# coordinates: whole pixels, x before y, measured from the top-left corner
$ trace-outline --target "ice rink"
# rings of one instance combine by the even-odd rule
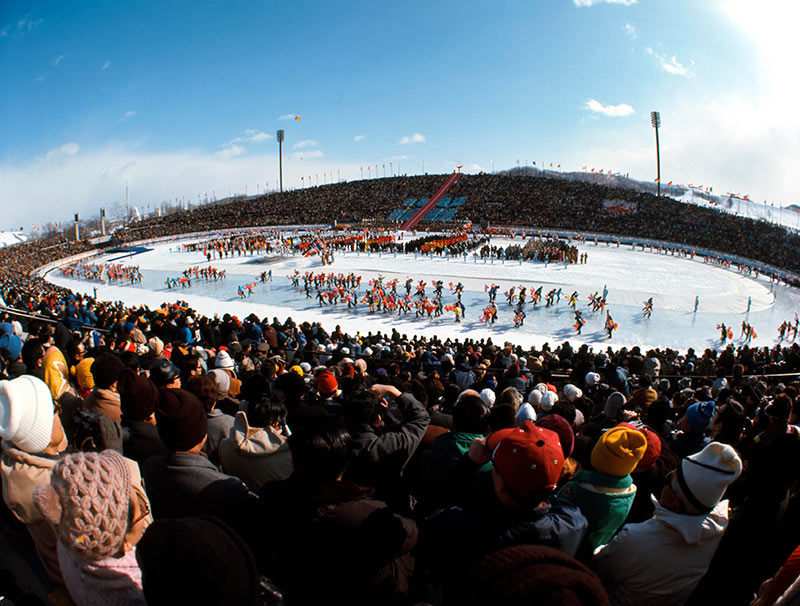
[[[338,253],[332,265],[322,266],[318,255],[281,257],[245,256],[207,261],[201,252],[180,252],[179,244],[156,244],[139,254],[110,254],[91,260],[95,263],[113,262],[139,266],[143,276],[141,284],[127,286],[64,278],[56,268],[47,275],[48,280],[80,292],[92,294],[95,288],[100,299],[124,301],[128,305],[146,304],[152,308],[181,299],[204,315],[231,313],[243,317],[251,313],[283,319],[290,315],[297,321],[320,321],[329,331],[338,324],[349,333],[397,330],[401,333],[476,338],[490,337],[496,342],[510,341],[524,345],[561,342],[568,339],[574,344],[686,348],[720,347],[718,323],[733,327],[734,343],[741,344],[741,322],[750,322],[758,335],[753,344],[773,346],[778,340],[778,326],[785,320],[794,321],[795,312],[800,310],[800,290],[770,283],[769,278],[748,276],[697,260],[601,243],[578,245],[579,253],[589,253],[586,265],[547,264],[533,262],[476,260],[471,253],[467,259],[379,253]],[[369,280],[382,274],[384,282],[399,278],[399,293],[407,277],[428,282],[428,296],[432,296],[432,280],[444,281],[444,305],[456,301],[447,284],[463,281],[466,313],[462,323],[455,324],[452,312],[432,320],[379,312],[371,314],[364,303],[349,312],[344,304],[319,308],[317,300],[295,290],[287,277],[296,269],[301,272],[356,273],[363,277],[359,293],[363,296]],[[562,288],[561,302],[545,309],[543,299],[536,308],[527,303],[524,327],[513,327],[513,308],[506,303],[503,293],[511,287],[525,286],[530,292],[542,285],[543,295],[553,288]],[[193,279],[191,287],[167,289],[165,279],[179,277],[187,267],[208,265],[228,271],[226,280],[216,282]],[[608,288],[607,307],[619,327],[610,340],[603,329],[605,312],[593,313],[587,305],[589,294]],[[498,321],[489,327],[478,320],[489,300],[483,286],[493,283],[501,286],[497,297]],[[574,316],[565,299],[574,290],[580,294],[578,306],[587,322],[579,336],[573,327]],[[258,281],[251,296],[243,300],[237,295],[237,287]],[[654,297],[653,317],[642,319],[642,306],[649,297]],[[493,238],[492,245],[520,244],[520,239]],[[271,268],[274,280],[263,285],[256,277]],[[695,297],[699,297],[698,311],[694,311]]]

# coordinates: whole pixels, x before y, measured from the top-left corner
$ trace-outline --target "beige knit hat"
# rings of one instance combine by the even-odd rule
[[[55,526],[57,535],[67,548],[91,560],[118,556],[122,550],[127,529],[131,484],[130,473],[124,458],[116,451],[106,450],[99,453],[78,453],[66,456],[53,467],[50,483],[37,486],[33,494],[34,502],[46,519]]]

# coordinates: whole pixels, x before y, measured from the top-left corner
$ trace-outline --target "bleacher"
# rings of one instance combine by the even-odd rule
[[[423,222],[448,222],[453,221],[458,208],[464,205],[467,200],[467,196],[453,198],[451,197],[444,197],[420,220]],[[401,208],[393,210],[389,215],[388,219],[392,221],[399,221],[404,222],[410,219],[417,210],[425,205],[429,200],[429,198],[407,198],[401,203]]]

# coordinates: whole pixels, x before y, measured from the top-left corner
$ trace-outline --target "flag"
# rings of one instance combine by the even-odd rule
[[[536,166],[536,162],[534,160],[532,164],[534,166]]]
[[[595,172],[595,168],[592,168],[591,171],[592,173]]]
[[[654,181],[654,182],[659,183],[660,181],[657,177]]]
[[[299,121],[301,120],[301,116],[297,115],[295,115],[294,119],[295,121]]]
[[[549,165],[550,168],[552,168],[552,161]]]
[[[561,167],[560,162],[557,166],[558,169],[562,168]]]
[[[668,184],[670,186],[674,183],[671,181],[669,181]]]
[[[582,168],[583,171],[586,171],[587,170],[587,166],[585,164]]]

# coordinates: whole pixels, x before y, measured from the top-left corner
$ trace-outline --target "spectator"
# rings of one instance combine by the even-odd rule
[[[610,542],[596,553],[593,564],[604,583],[614,604],[681,604],[685,602],[705,572],[728,524],[728,501],[721,501],[726,489],[742,472],[742,462],[735,450],[727,445],[712,442],[700,452],[683,459],[662,492],[653,518],[643,523],[626,525]]]

